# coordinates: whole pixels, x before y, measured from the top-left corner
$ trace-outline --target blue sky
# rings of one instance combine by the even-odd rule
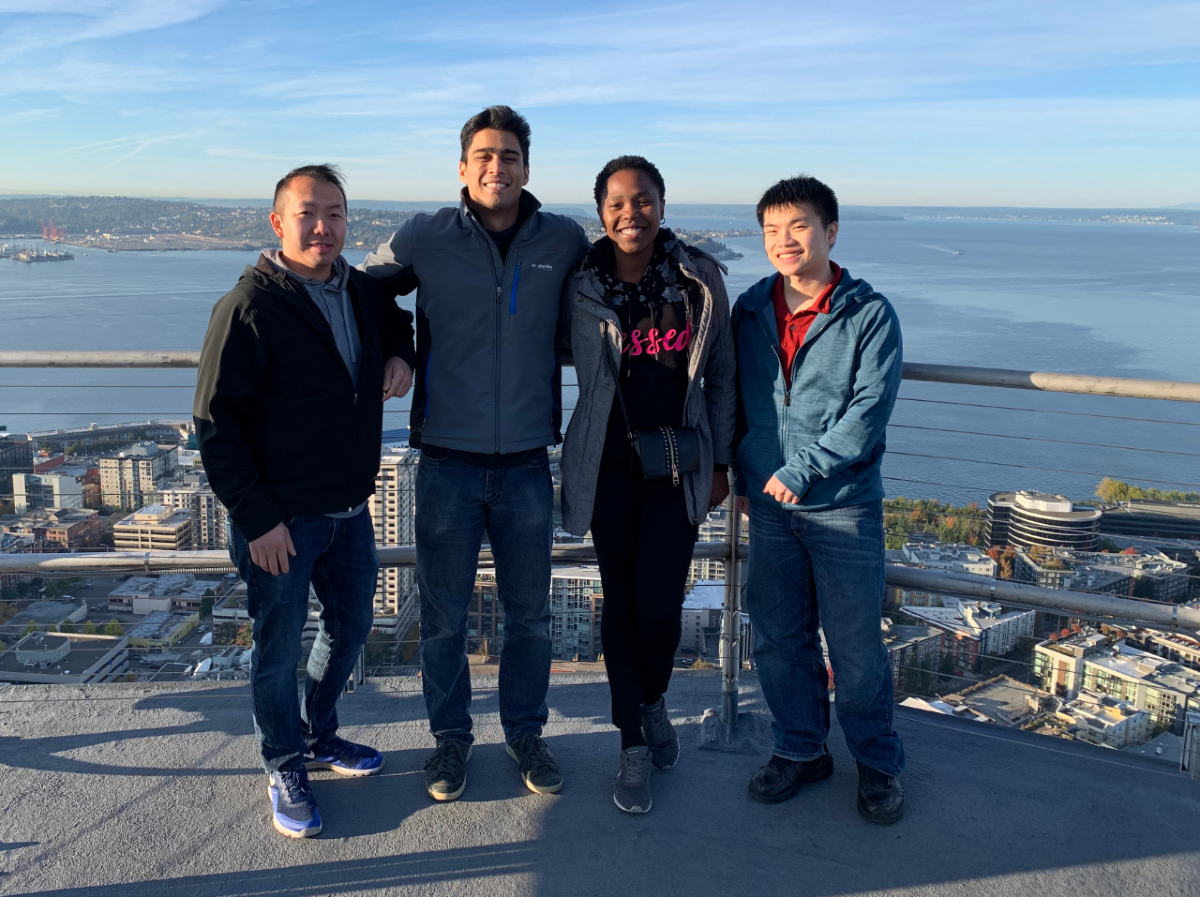
[[[665,174],[670,202],[750,202],[777,178],[804,171],[830,182],[845,203],[1058,206],[1164,206],[1200,200],[1200,3],[1021,0],[962,3],[683,2],[679,3],[445,2],[284,2],[280,0],[0,0],[0,191],[218,197],[266,196],[283,170],[306,161],[338,161],[348,174],[351,199],[439,200],[456,195],[457,130],[483,105],[504,101],[526,113],[533,127],[530,189],[545,202],[585,202],[596,170],[613,155],[634,151],[655,160]]]

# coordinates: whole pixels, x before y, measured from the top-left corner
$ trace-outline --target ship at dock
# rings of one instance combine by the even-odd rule
[[[26,263],[33,263],[74,260],[74,254],[66,250],[47,250],[25,247],[14,247],[6,245],[0,245],[0,258],[7,258]]]

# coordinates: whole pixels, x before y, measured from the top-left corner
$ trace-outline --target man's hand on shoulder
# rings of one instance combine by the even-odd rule
[[[394,356],[387,361],[385,366],[383,384],[383,400],[404,396],[409,390],[412,384],[412,371],[407,362],[398,356]]]
[[[296,556],[296,551],[287,526],[281,522],[265,534],[248,543],[253,563],[274,575],[285,574],[289,572],[288,556]]]

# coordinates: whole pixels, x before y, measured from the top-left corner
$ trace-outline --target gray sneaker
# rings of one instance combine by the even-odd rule
[[[615,786],[613,798],[614,802],[619,809],[628,813],[640,814],[649,812],[652,806],[650,779],[652,768],[650,747],[638,746],[622,751],[620,757],[620,767]]]
[[[661,697],[658,701],[651,705],[640,705],[642,731],[651,752],[654,767],[659,770],[666,770],[671,768],[677,763],[680,751],[678,737],[670,721],[665,704],[665,697]]]

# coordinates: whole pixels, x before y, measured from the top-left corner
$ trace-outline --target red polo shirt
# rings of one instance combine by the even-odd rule
[[[782,352],[786,386],[790,390],[793,361],[817,315],[829,313],[831,295],[841,278],[842,270],[837,264],[830,261],[833,280],[820,295],[814,306],[791,314],[784,293],[784,276],[777,279],[773,293],[773,301],[778,332]]]

